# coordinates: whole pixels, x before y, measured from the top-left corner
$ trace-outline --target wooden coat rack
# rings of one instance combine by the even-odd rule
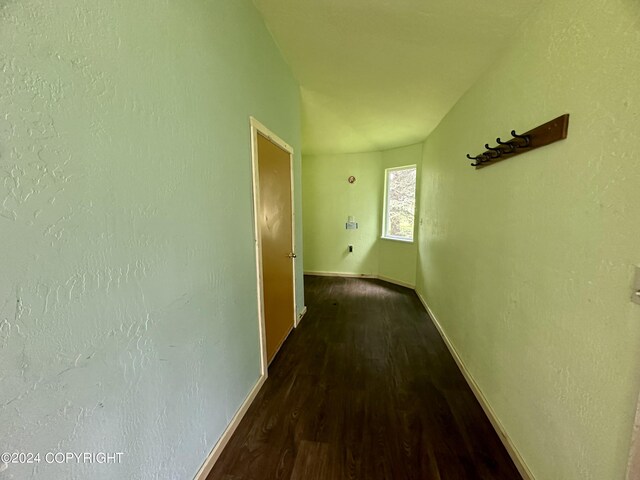
[[[513,138],[505,142],[499,138],[495,139],[498,145],[495,147],[490,147],[488,143],[484,145],[486,150],[482,153],[473,157],[467,154],[467,158],[475,161],[469,165],[479,169],[486,167],[501,161],[558,141],[567,138],[568,128],[569,114],[565,114],[552,120],[526,132],[520,135],[513,130],[511,132]]]

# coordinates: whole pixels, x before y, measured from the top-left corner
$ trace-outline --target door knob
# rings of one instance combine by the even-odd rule
[[[291,258],[295,258],[298,256],[294,253],[292,252],[288,254],[288,257]]]

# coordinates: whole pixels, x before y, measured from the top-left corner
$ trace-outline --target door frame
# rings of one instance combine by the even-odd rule
[[[261,356],[261,374],[266,377],[268,369],[266,342],[266,328],[264,306],[264,284],[262,260],[262,243],[258,211],[259,213],[260,191],[258,165],[259,161],[258,154],[258,134],[261,134],[273,143],[284,150],[289,154],[289,167],[291,199],[291,230],[292,234],[291,243],[293,253],[296,249],[295,234],[295,214],[293,156],[294,152],[293,148],[251,115],[250,117],[252,162],[252,186],[253,204],[254,236],[256,253],[257,299]],[[293,307],[293,329],[298,326],[296,292],[296,262],[297,258],[293,258],[291,264],[292,271]]]

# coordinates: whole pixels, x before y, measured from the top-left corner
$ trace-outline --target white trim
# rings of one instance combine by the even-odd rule
[[[379,279],[384,281],[390,283],[412,289],[415,289],[415,285],[398,280],[388,277],[380,275],[367,274],[347,273],[338,272],[314,271],[305,271],[304,274],[306,275],[321,276],[330,276],[350,278],[358,278]]]
[[[257,297],[259,331],[260,335],[261,365],[261,375],[266,377],[268,368],[266,346],[266,331],[264,311],[263,286],[262,249],[260,227],[258,214],[259,210],[259,177],[257,161],[258,159],[258,145],[257,136],[258,134],[257,121],[250,116],[251,133],[252,167],[252,184],[253,206],[254,228],[254,237],[256,252]]]
[[[415,243],[415,239],[409,240],[403,238],[397,237],[393,237],[389,236],[385,237],[386,236],[381,236],[380,239],[385,240],[387,240],[411,244]],[[414,219],[415,221],[415,216]]]
[[[296,237],[295,233],[296,225],[295,203],[294,180],[293,148],[289,150],[290,173],[291,219],[291,236],[292,234],[291,243],[292,252],[295,255],[296,249]],[[291,259],[293,290],[293,313],[294,317],[293,322],[293,328],[297,328],[299,321],[297,313],[296,276],[296,271],[297,257],[295,256]]]
[[[261,133],[271,141],[292,155],[294,152],[293,148],[265,126],[255,118],[252,116],[250,116],[250,124],[253,128]]]
[[[377,278],[384,281],[401,286],[412,289],[415,289],[415,285],[388,277],[382,275],[378,275]]]
[[[523,458],[511,440],[505,429],[464,363],[433,312],[421,294],[416,289],[416,294],[425,308],[444,342],[459,368],[464,377],[484,411],[524,480],[534,480],[534,476],[526,464]]]
[[[418,186],[418,168],[417,164],[410,164],[408,165],[386,168],[385,171],[383,208],[382,230],[381,237],[382,239],[407,242],[408,243],[413,243],[416,235],[416,217]],[[389,173],[393,171],[405,170],[409,170],[411,169],[415,170],[416,178],[414,189],[414,201],[413,224],[413,229],[411,239],[387,234],[387,227],[389,223],[388,198],[389,196]]]
[[[267,378],[266,374],[261,376],[237,412],[208,456],[193,480],[205,480],[208,475],[243,418]]]
[[[289,154],[289,160],[292,222],[291,229],[291,239],[292,251],[295,252],[295,208],[294,193],[293,148],[256,119],[250,115],[251,146],[252,156],[252,172],[253,180],[252,184],[253,202],[254,232],[256,247],[256,262],[259,318],[260,343],[261,351],[261,374],[266,376],[268,368],[266,341],[266,326],[265,322],[263,290],[264,280],[263,276],[261,235],[258,215],[260,193],[258,165],[258,141],[257,137],[259,133]],[[297,314],[295,257],[291,261],[292,269],[293,313],[292,329],[297,327],[298,321]]]
[[[298,315],[298,319],[297,323],[300,324],[301,321],[307,312],[307,307],[306,304]]]
[[[377,278],[377,275],[366,274],[348,273],[339,272],[317,271],[305,271],[303,275],[324,276],[332,276],[350,278],[368,278],[373,279]]]

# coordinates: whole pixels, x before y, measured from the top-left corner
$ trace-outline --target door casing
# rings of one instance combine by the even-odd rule
[[[264,280],[262,262],[262,245],[259,212],[260,208],[260,195],[259,174],[258,135],[261,134],[289,154],[289,168],[291,195],[291,227],[292,237],[291,241],[292,251],[296,252],[295,233],[294,184],[293,165],[293,148],[285,142],[260,122],[253,117],[250,117],[252,157],[254,235],[256,252],[257,298],[261,355],[261,374],[267,376],[268,370],[264,300]],[[297,311],[295,269],[297,258],[293,258],[291,262],[292,274],[293,304],[293,327],[296,328],[298,324]]]

